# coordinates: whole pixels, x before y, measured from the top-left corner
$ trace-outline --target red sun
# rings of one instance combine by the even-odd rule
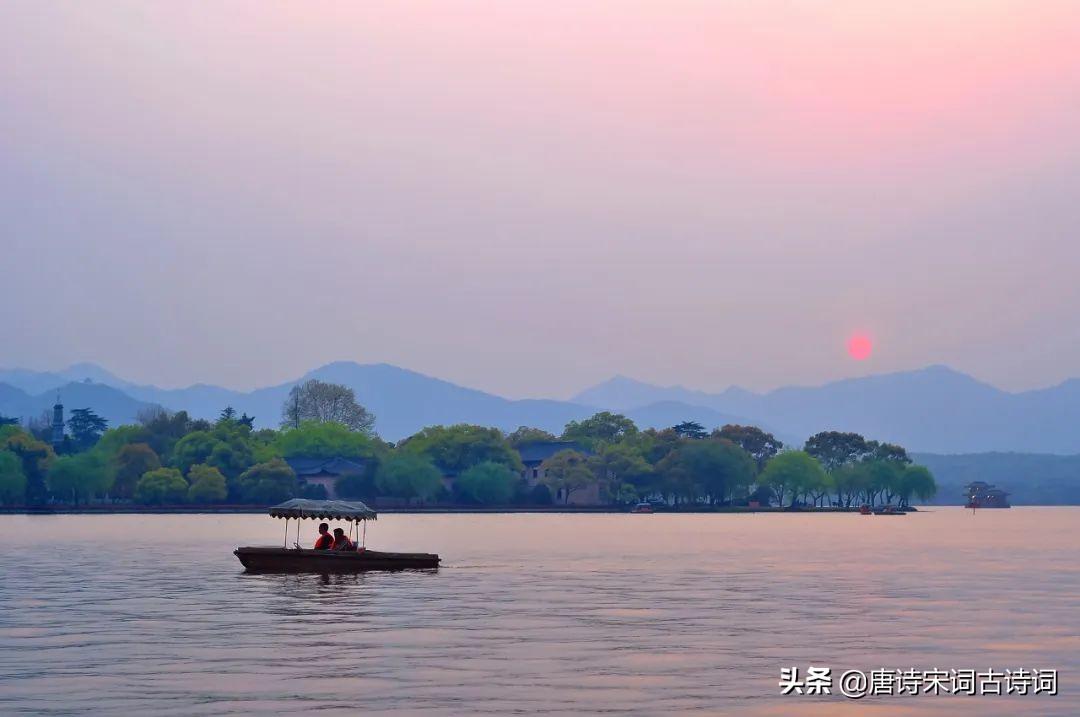
[[[847,350],[850,357],[857,361],[862,361],[868,359],[871,355],[873,351],[873,343],[870,337],[862,333],[855,333],[847,340]]]

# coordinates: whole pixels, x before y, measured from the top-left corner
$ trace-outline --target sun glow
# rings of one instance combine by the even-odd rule
[[[871,355],[873,351],[873,343],[871,338],[867,335],[863,333],[855,333],[847,340],[847,351],[850,357],[857,361],[862,361],[868,359]]]

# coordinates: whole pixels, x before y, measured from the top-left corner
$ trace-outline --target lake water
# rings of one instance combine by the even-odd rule
[[[0,516],[0,714],[131,714],[186,715],[338,713],[507,714],[669,714],[683,712],[750,715],[1080,715],[1080,508],[1019,508],[1001,511],[936,508],[895,519],[847,514],[655,515],[384,515],[368,529],[368,546],[378,549],[439,552],[445,564],[438,572],[324,576],[246,575],[231,552],[236,545],[282,544],[282,521],[256,515]],[[844,669],[1057,668],[1061,695],[1018,697],[780,697],[780,667],[811,664]],[[301,536],[308,543],[315,533],[309,520]]]

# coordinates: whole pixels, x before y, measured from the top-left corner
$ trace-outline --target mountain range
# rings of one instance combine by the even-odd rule
[[[215,418],[226,405],[255,416],[257,427],[277,426],[283,401],[294,384],[312,378],[344,384],[354,389],[360,402],[376,415],[376,429],[386,440],[398,440],[428,425],[468,422],[510,430],[525,424],[558,433],[566,423],[604,409],[623,412],[642,427],[664,428],[689,419],[711,428],[728,423],[753,423],[773,432],[785,442],[797,444],[820,430],[852,430],[924,453],[969,453],[993,451],[1063,454],[1080,453],[1080,380],[1072,379],[1052,388],[1015,393],[1007,392],[944,366],[843,380],[814,387],[787,387],[760,394],[735,387],[715,394],[677,386],[663,387],[619,376],[582,391],[569,400],[530,399],[512,400],[386,364],[361,364],[343,361],[324,365],[290,382],[246,392],[202,384],[176,390],[129,382],[94,364],[76,364],[62,371],[0,370],[0,414],[28,419],[50,409],[58,394],[67,408],[91,407],[114,425],[133,421],[140,410],[154,404],[203,418]]]

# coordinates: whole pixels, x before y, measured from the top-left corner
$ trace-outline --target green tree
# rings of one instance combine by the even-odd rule
[[[26,480],[24,500],[26,505],[40,505],[46,502],[47,498],[46,474],[56,457],[51,447],[46,443],[37,439],[14,425],[0,426],[0,450],[10,451],[20,460],[23,474]]]
[[[231,405],[225,407],[219,414],[218,422],[236,421],[236,411]]]
[[[554,454],[540,465],[542,476],[540,482],[548,487],[554,493],[561,496],[564,503],[568,503],[572,493],[585,488],[595,483],[596,478],[588,463],[588,457],[583,453],[572,450],[564,450]]]
[[[26,490],[26,478],[22,468],[22,462],[16,454],[8,450],[0,450],[0,503],[7,504],[16,504],[24,501]]]
[[[146,472],[160,468],[161,464],[158,456],[147,443],[133,443],[122,446],[116,453],[112,461],[113,477],[112,496],[123,499],[130,499],[134,497],[135,486],[139,480]]]
[[[255,463],[251,433],[248,427],[235,423],[221,423],[209,430],[195,430],[177,441],[173,449],[171,464],[183,473],[189,472],[192,466],[203,463],[217,467],[228,479],[233,480]]]
[[[99,416],[91,408],[80,408],[71,410],[71,415],[67,423],[76,450],[82,451],[87,450],[95,445],[109,426],[107,420]]]
[[[448,426],[434,426],[426,428],[402,442],[399,447],[399,452],[425,456],[445,474],[459,474],[473,465],[487,461],[501,463],[516,471],[524,470],[519,455],[498,429],[465,424]]]
[[[635,498],[639,495],[645,495],[651,492],[655,477],[653,467],[647,462],[642,454],[642,443],[627,440],[616,444],[601,444],[597,453],[589,457],[588,464],[609,498],[618,502],[621,498],[632,493]]]
[[[520,426],[519,428],[507,435],[507,440],[512,447],[518,449],[523,446],[535,443],[548,442],[558,440],[555,435],[547,431],[541,429],[524,426]]]
[[[112,477],[103,456],[97,451],[87,451],[82,453],[59,457],[50,466],[47,477],[47,487],[59,499],[77,504],[90,498],[108,491],[112,483]]]
[[[572,421],[566,424],[562,436],[564,440],[576,441],[594,451],[600,443],[614,443],[639,431],[633,421],[625,416],[607,411],[603,411],[581,421]]]
[[[199,504],[224,502],[228,496],[227,482],[224,476],[216,467],[200,464],[192,467],[188,475],[188,481],[190,485],[187,496],[189,502]]]
[[[253,465],[240,475],[238,481],[238,492],[241,500],[248,503],[276,504],[295,496],[298,490],[298,481],[295,473],[285,461],[278,457],[270,461]]]
[[[677,451],[677,460],[685,478],[693,482],[696,487],[694,493],[704,495],[712,504],[728,502],[731,497],[749,486],[754,474],[754,463],[748,454],[732,442],[722,439],[693,440],[680,447]]]
[[[135,501],[142,504],[154,505],[182,503],[186,499],[189,486],[180,472],[174,468],[160,468],[146,472],[136,484],[134,494]]]
[[[713,432],[714,437],[723,438],[731,441],[740,447],[754,459],[758,473],[762,470],[767,462],[785,447],[774,435],[754,426],[748,426],[733,424],[728,424]]]
[[[510,470],[505,464],[486,461],[470,467],[458,476],[455,482],[455,489],[459,497],[466,502],[485,504],[505,504],[509,502],[514,493],[515,485],[519,479],[519,475]]]
[[[440,470],[424,455],[410,452],[398,451],[382,462],[377,469],[375,483],[381,494],[402,498],[408,501],[417,500],[423,501],[434,497],[442,486]]]
[[[908,506],[912,497],[922,501],[930,500],[937,492],[937,484],[931,472],[925,466],[917,465],[909,465],[904,468],[900,481],[899,496],[901,506]]]
[[[820,463],[809,453],[802,451],[786,451],[778,454],[769,461],[756,482],[771,489],[777,500],[779,505],[783,505],[784,495],[791,494],[791,505],[795,504],[797,498],[815,486],[828,484],[825,472]]]
[[[377,446],[375,439],[363,433],[352,431],[342,424],[305,421],[299,427],[283,429],[277,436],[275,447],[279,454],[286,458],[300,457],[317,458],[331,458],[338,457],[354,460],[366,459],[375,455]]]
[[[353,389],[343,385],[323,382],[316,379],[311,379],[292,388],[282,407],[282,427],[298,427],[305,421],[342,424],[351,430],[369,434],[374,434],[375,417],[368,410],[358,403]]]
[[[872,447],[863,436],[856,433],[847,433],[832,431],[817,433],[808,439],[804,447],[804,451],[818,460],[822,467],[831,472],[845,464],[860,461],[871,453]]]
[[[692,421],[685,421],[672,427],[672,430],[681,438],[689,439],[693,440],[704,439],[708,434],[704,427],[700,423]]]
[[[18,418],[6,416],[0,414],[0,427],[7,425],[18,425],[19,421]]]

